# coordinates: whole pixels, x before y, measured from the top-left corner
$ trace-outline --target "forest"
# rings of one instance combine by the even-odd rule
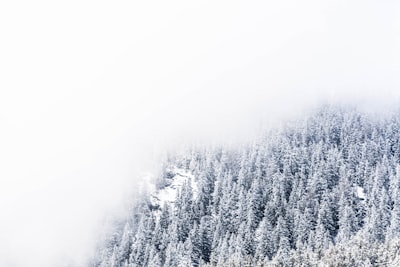
[[[316,110],[300,120],[289,122],[280,127],[267,130],[246,144],[234,146],[191,146],[182,153],[172,154],[165,159],[155,182],[157,190],[144,195],[141,201],[133,206],[129,218],[116,226],[114,232],[99,250],[90,266],[99,267],[124,267],[149,266],[153,267],[214,266],[400,266],[400,112],[377,115],[360,111],[354,108],[325,106]],[[159,196],[168,191],[173,193],[173,199],[162,200]]]

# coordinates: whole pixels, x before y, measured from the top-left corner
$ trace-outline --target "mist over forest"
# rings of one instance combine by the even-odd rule
[[[259,249],[260,239],[255,240],[247,254],[234,242],[242,244],[244,227],[254,234],[271,218],[271,229],[274,233],[278,221],[292,232],[283,246],[293,260],[310,256],[315,261],[350,259],[343,244],[351,248],[369,240],[377,246],[358,251],[371,253],[370,263],[376,266],[379,259],[396,259],[394,249],[397,245],[392,227],[397,169],[396,131],[400,89],[400,5],[393,1],[285,1],[277,3],[258,1],[213,2],[159,1],[151,2],[74,0],[63,3],[41,0],[33,2],[23,1],[3,1],[0,6],[0,267],[39,267],[104,265],[127,266],[163,265],[183,247],[188,251],[189,241],[194,245],[200,226],[216,230],[225,221],[210,221],[208,216],[221,216],[220,207],[213,199],[227,201],[228,195],[225,191],[216,197],[215,185],[206,190],[202,186],[204,173],[213,172],[212,181],[240,196],[248,198],[258,182],[262,193],[259,216],[255,221],[242,218],[228,230],[222,227],[218,237],[213,238],[212,250],[195,252],[197,256],[182,255],[182,265],[236,262],[241,257],[254,263],[280,260],[282,235],[275,235],[274,247]],[[140,226],[139,218],[153,217],[154,228],[159,223],[154,196],[162,202],[174,202],[187,177],[196,182],[198,197],[206,191],[214,198],[192,198],[192,203],[182,203],[181,207],[193,207],[194,203],[202,204],[201,213],[186,213],[192,217],[186,224],[180,224],[171,208],[169,220],[188,228],[185,234],[172,241],[148,242],[143,253],[136,251],[141,231],[152,229],[150,224]],[[244,188],[240,189],[237,181],[240,170],[253,172],[254,168],[234,165],[230,160],[251,162],[260,149],[270,150],[274,147],[286,155],[297,152],[308,163],[302,167],[310,169],[298,189],[308,193],[291,193],[293,188],[269,177],[287,172],[273,166],[268,175],[249,176]],[[341,242],[337,241],[343,229],[338,215],[323,239],[331,254],[316,252],[317,230],[326,232],[318,221],[310,223],[306,238],[297,237],[299,230],[294,229],[295,207],[290,198],[300,200],[299,194],[307,197],[298,211],[312,212],[317,221],[323,203],[342,199],[343,204],[333,208],[335,214],[341,214],[341,209],[361,205],[366,214],[354,215],[359,221]],[[333,185],[321,190],[322,198],[315,203],[305,182],[318,182],[314,176],[332,159],[348,179],[339,174]],[[378,202],[389,206],[386,223],[378,237],[359,236],[372,226],[370,220]],[[374,191],[375,181],[371,178],[379,168],[387,172],[384,184]],[[309,126],[301,123],[312,117],[323,132],[301,132]],[[278,140],[259,140],[267,133],[281,130],[288,125],[298,125],[273,136]],[[338,142],[330,139],[330,122],[342,131]],[[270,151],[258,156],[266,162],[282,160]],[[229,156],[228,166],[222,173],[214,168],[222,164],[221,153]],[[344,203],[341,188],[349,189],[352,205]],[[301,142],[294,138],[296,130],[302,138],[317,138],[318,142]],[[283,197],[268,194],[270,186],[273,190],[284,189]],[[265,205],[274,205],[275,215],[264,214]],[[378,151],[373,156],[370,148],[362,154],[362,147],[372,145]],[[356,162],[349,163],[348,149],[355,153]],[[310,150],[318,149],[323,157],[316,160]],[[292,166],[293,184],[301,172]],[[365,173],[353,181],[353,173],[366,168]],[[361,190],[366,195],[363,202],[354,191]],[[380,190],[386,190],[388,199],[382,199]],[[298,239],[303,240],[304,249],[298,249]],[[226,249],[233,258],[226,257]]]
[[[328,107],[324,106],[301,121],[287,125],[281,129],[265,132],[251,143],[244,146],[226,147],[221,146],[188,148],[186,153],[171,155],[163,163],[163,171],[157,178],[157,188],[143,195],[140,201],[131,206],[130,216],[125,221],[121,221],[100,250],[91,266],[256,266],[398,266],[400,262],[400,132],[399,111],[383,117],[377,117],[348,108]]]

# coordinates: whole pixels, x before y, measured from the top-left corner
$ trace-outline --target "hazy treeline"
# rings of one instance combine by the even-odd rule
[[[164,173],[157,182],[160,189],[164,187],[167,178],[173,176],[172,167],[177,166],[193,174],[199,189],[194,199],[190,181],[185,183],[174,202],[160,207],[154,207],[147,198],[133,208],[131,217],[115,234],[100,252],[93,265],[101,267],[116,266],[272,266],[400,266],[400,115],[396,113],[378,118],[351,109],[324,107],[302,121],[291,124],[279,130],[269,131],[249,145],[235,148],[192,148],[183,156],[170,157],[165,163]]]

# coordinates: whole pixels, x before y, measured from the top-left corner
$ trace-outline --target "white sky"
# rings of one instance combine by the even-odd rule
[[[325,100],[363,103],[365,107],[382,108],[397,101],[400,95],[400,6],[396,1],[136,1],[1,1],[0,7],[0,266],[62,266],[62,260],[78,266],[92,250],[101,219],[119,208],[125,195],[137,185],[136,172],[147,168],[153,154],[168,144],[191,140],[235,138],[245,136],[258,126],[260,118],[269,119],[295,113],[303,108]]]

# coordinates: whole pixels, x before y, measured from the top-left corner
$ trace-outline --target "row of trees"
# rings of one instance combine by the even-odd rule
[[[324,107],[305,120],[265,134],[250,145],[233,148],[191,148],[184,156],[170,157],[166,165],[177,166],[193,173],[200,190],[194,199],[190,181],[183,185],[173,205],[167,203],[158,210],[151,209],[147,200],[136,206],[131,218],[119,233],[98,256],[94,266],[302,266],[399,266],[400,244],[400,117],[396,114],[382,118],[376,118],[353,110]],[[167,169],[159,179],[171,176]]]

